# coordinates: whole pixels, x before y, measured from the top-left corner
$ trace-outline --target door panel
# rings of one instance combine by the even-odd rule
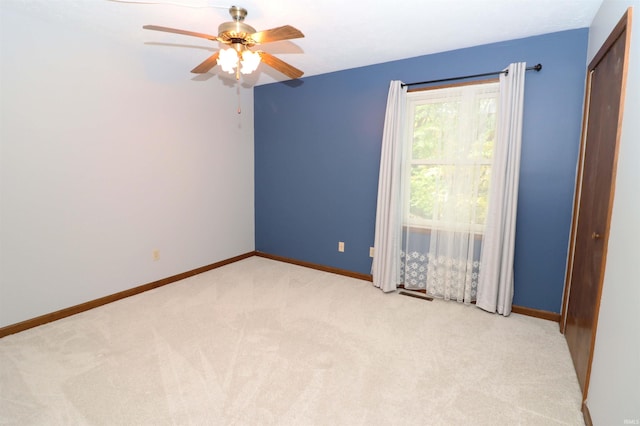
[[[588,107],[583,145],[583,159],[578,207],[574,214],[573,259],[569,276],[566,307],[563,311],[564,331],[580,384],[586,399],[589,375],[606,257],[606,251],[615,177],[615,170],[623,101],[628,41],[627,18],[631,16],[627,12],[589,67]]]

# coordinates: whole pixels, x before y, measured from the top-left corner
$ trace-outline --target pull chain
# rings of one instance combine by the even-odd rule
[[[239,83],[240,77],[240,73],[241,65],[240,56],[238,56],[238,58],[236,70],[237,90],[238,100],[238,106],[237,113],[241,115],[241,100]]]

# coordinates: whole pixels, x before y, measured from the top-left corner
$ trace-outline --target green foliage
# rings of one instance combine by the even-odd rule
[[[445,217],[453,219],[457,224],[483,225],[486,219],[491,168],[496,128],[497,95],[489,96],[478,96],[469,101],[456,98],[437,101],[429,101],[416,106],[414,116],[410,174],[410,220],[414,223],[424,223],[441,220]],[[475,215],[475,223],[469,223]]]

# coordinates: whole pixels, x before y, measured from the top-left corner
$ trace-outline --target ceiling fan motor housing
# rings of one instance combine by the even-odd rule
[[[249,36],[256,32],[255,28],[243,22],[247,14],[247,10],[237,6],[233,6],[228,10],[233,20],[234,21],[221,23],[218,28],[218,37],[226,43],[235,45],[240,44],[244,46],[250,47],[254,45]],[[235,48],[238,49],[239,46]]]

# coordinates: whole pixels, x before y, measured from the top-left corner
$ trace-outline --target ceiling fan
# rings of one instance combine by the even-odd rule
[[[266,43],[305,37],[303,33],[294,27],[287,25],[258,32],[251,26],[243,22],[247,14],[247,10],[237,6],[231,6],[229,12],[233,21],[219,24],[217,36],[201,33],[153,25],[144,25],[144,29],[180,34],[197,37],[219,42],[230,47],[216,52],[190,71],[199,74],[206,73],[217,64],[221,66],[224,71],[236,74],[236,79],[240,79],[240,73],[248,74],[254,71],[261,61],[294,80],[304,75],[302,71],[266,52],[259,50],[251,50],[254,46]]]

